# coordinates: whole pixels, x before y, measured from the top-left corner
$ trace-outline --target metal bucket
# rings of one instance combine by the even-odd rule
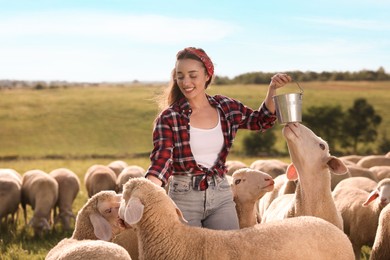
[[[284,124],[292,122],[302,122],[302,104],[303,90],[297,82],[296,83],[302,92],[296,93],[284,94],[273,96],[274,101],[276,110],[276,114],[279,124]]]

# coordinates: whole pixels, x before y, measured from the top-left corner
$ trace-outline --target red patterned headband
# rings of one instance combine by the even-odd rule
[[[201,49],[192,47],[188,47],[178,52],[177,57],[178,57],[185,53],[186,52],[190,53],[194,55],[200,59],[204,65],[206,69],[208,75],[211,76],[214,74],[214,66],[211,60],[206,53]]]

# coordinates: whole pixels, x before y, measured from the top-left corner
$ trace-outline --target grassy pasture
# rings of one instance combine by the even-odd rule
[[[157,113],[157,106],[153,99],[163,86],[133,87],[72,88],[36,90],[28,89],[21,89],[1,91],[0,100],[0,156],[37,158],[51,156],[74,158],[109,155],[108,156],[123,157],[148,154],[152,147],[151,136],[153,121]],[[345,109],[352,106],[353,102],[356,98],[365,98],[384,119],[378,130],[381,136],[390,126],[390,114],[385,112],[389,109],[390,91],[390,82],[308,82],[299,84],[304,89],[303,98],[303,110],[311,106],[330,105],[340,105]],[[207,91],[211,94],[219,93],[236,98],[253,108],[257,108],[264,97],[267,89],[267,85],[234,85],[232,86],[213,86]],[[242,138],[249,131],[240,131],[231,152],[239,154],[242,152]],[[277,93],[300,91],[295,84],[289,84]],[[277,135],[278,140],[277,147],[281,150],[285,149],[285,143],[280,131]],[[276,125],[276,130],[281,130],[282,126]]]
[[[153,99],[163,86],[136,86],[132,87],[74,88],[36,90],[26,89],[4,90],[0,91],[0,157],[5,159],[0,161],[0,168],[12,168],[22,174],[28,170],[39,169],[49,172],[56,168],[65,167],[71,169],[81,178],[81,190],[73,206],[74,212],[78,211],[87,200],[87,196],[83,180],[86,171],[92,164],[107,164],[112,161],[118,159],[147,168],[149,163],[148,154],[152,147],[151,139],[152,123],[157,111],[157,107]],[[364,97],[384,119],[378,132],[381,133],[390,127],[389,103],[390,97],[390,82],[308,82],[299,84],[304,89],[303,109],[316,105],[342,105],[344,109],[352,106],[354,99]],[[25,228],[21,210],[16,228],[2,226],[0,232],[0,259],[43,259],[49,250],[61,239],[71,235],[58,229],[42,239],[34,240],[31,231]],[[207,91],[211,94],[224,94],[238,99],[253,108],[258,107],[266,94],[267,85],[235,85],[233,86],[213,86]],[[258,158],[243,157],[241,142],[247,131],[241,131],[238,135],[231,153],[228,159],[237,159],[249,164]],[[285,143],[281,134],[281,126],[277,125],[278,131],[278,148],[285,149]],[[296,85],[292,84],[277,92],[283,93],[300,91]],[[33,216],[30,209],[27,216]],[[280,158],[288,162],[290,158]]]

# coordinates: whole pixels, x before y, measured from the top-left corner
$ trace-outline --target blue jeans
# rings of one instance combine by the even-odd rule
[[[212,229],[225,230],[239,229],[239,224],[232,193],[228,180],[217,176],[209,177],[208,180],[208,190],[200,191],[192,187],[192,180],[191,176],[180,176],[174,175],[171,180],[169,186],[168,194],[177,205],[182,212],[184,217],[191,226],[203,227]]]

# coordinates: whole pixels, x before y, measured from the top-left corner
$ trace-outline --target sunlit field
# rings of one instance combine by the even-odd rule
[[[83,179],[86,171],[93,164],[107,164],[115,160],[122,160],[131,165],[138,165],[146,169],[149,164],[148,156],[152,148],[152,141],[151,137],[154,119],[158,111],[154,99],[164,86],[163,85],[118,87],[63,88],[35,90],[31,89],[0,90],[0,168],[13,168],[21,174],[32,169],[40,169],[46,172],[63,167],[71,169],[79,176],[81,183],[81,190],[73,206],[73,212],[77,213],[87,200],[87,195]],[[390,82],[306,82],[300,84],[303,89],[303,111],[311,106],[340,105],[345,109],[351,107],[356,98],[365,98],[382,118],[382,122],[378,130],[379,136],[383,135],[390,126],[389,102],[390,98]],[[0,238],[0,259],[43,259],[49,250],[62,239],[71,236],[70,232],[63,232],[60,226],[42,239],[34,239],[31,229],[25,226],[22,211],[20,209],[16,226],[2,224]],[[207,93],[225,95],[238,99],[252,108],[257,108],[265,97],[267,85],[234,85],[232,86],[211,86]],[[243,130],[238,134],[228,159],[242,161],[249,165],[255,160],[267,158],[245,157],[242,144],[243,137],[250,132]],[[284,139],[281,133],[282,125],[276,125],[277,133],[277,148],[281,151],[287,151]],[[298,86],[290,84],[279,93],[299,92]],[[285,156],[278,159],[289,162],[289,157]],[[28,219],[33,215],[29,208]],[[365,248],[367,254],[370,248]]]

